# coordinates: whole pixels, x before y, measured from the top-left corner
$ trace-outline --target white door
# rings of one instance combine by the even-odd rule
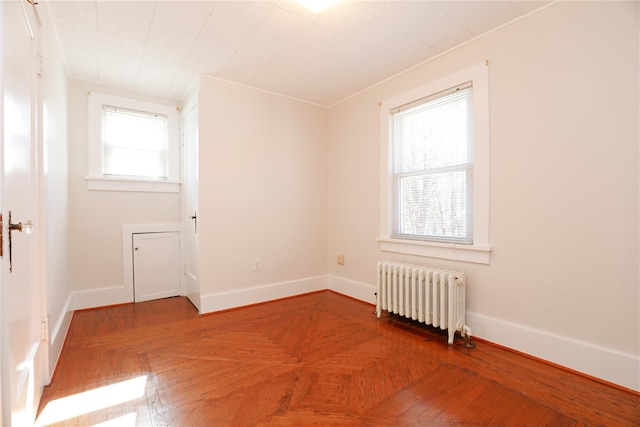
[[[139,233],[133,234],[134,292],[134,302],[139,302],[180,295],[180,240],[178,232],[159,232],[155,233]]]
[[[16,229],[12,231],[9,246],[9,233],[10,223],[26,225],[27,221],[38,218],[35,174],[37,169],[36,118],[37,99],[35,66],[37,29],[32,8],[26,1],[0,1],[0,40],[2,48],[0,79],[2,91],[2,101],[0,154],[2,158],[0,176],[0,199],[3,222],[4,241],[0,277],[1,298],[0,311],[2,319],[1,342],[2,426],[23,426],[32,425],[46,378],[46,343],[40,341],[39,324],[45,317],[40,303],[43,291],[38,279],[37,243],[41,229],[38,223],[33,223],[33,234],[29,235]],[[9,210],[13,216],[9,222]]]
[[[198,156],[198,109],[196,105],[184,114],[183,119],[184,145],[184,175],[183,182],[185,229],[185,282],[186,290],[185,294],[197,308],[201,310],[199,278],[199,244],[198,229],[199,225],[198,210],[199,181]]]

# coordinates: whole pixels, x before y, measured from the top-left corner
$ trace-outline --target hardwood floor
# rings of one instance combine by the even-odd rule
[[[76,312],[52,384],[44,390],[38,424],[80,426],[96,425],[149,426],[581,426],[585,425],[640,426],[640,395],[609,386],[483,342],[476,342],[476,349],[465,348],[460,341],[448,347],[445,332],[387,315],[377,320],[370,305],[327,291],[200,317],[188,300],[182,297]]]

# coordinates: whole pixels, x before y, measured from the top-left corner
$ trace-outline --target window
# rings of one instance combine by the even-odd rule
[[[393,173],[393,237],[410,238],[444,242],[473,243],[471,198],[473,166],[471,154],[473,133],[471,103],[472,87],[471,82],[395,109],[391,113],[391,137]]]
[[[489,150],[488,127],[488,81],[486,63],[454,74],[382,103],[381,119],[383,164],[381,182],[381,250],[481,263],[489,263]]]
[[[89,97],[89,172],[88,181],[90,190],[173,192],[179,191],[179,138],[177,122],[177,112],[175,107],[101,94],[91,93]]]
[[[132,177],[166,180],[168,178],[166,158],[168,149],[167,126],[168,120],[166,115],[135,111],[104,105],[102,119],[102,173],[109,176]]]

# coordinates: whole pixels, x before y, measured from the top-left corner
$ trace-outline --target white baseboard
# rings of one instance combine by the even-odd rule
[[[550,333],[474,313],[466,312],[467,325],[471,328],[473,335],[488,341],[550,362],[636,391],[640,391],[640,358],[630,354],[626,354],[592,344],[578,341],[570,338],[554,335]],[[375,304],[375,298],[376,286],[335,276],[328,276],[328,289],[365,302]]]
[[[72,295],[70,294],[67,299],[65,304],[55,323],[54,327],[50,330],[49,337],[49,381],[51,380],[61,353],[64,342],[68,332],[73,315],[72,304]]]
[[[640,391],[640,358],[633,355],[622,353],[609,349],[516,324],[474,313],[467,312],[466,320],[474,335],[490,342],[498,344],[568,368],[633,390]]]
[[[249,305],[303,294],[327,289],[327,280],[326,275],[308,278],[258,286],[230,291],[211,294],[201,296],[201,314],[245,306]]]
[[[71,293],[71,308],[74,310],[80,310],[90,308],[106,306],[133,302],[133,291],[127,287],[121,285],[104,288],[94,289],[79,291],[75,291]]]
[[[328,289],[335,292],[345,295],[358,300],[376,305],[376,299],[375,295],[377,288],[374,286],[368,284],[330,275],[328,278]]]

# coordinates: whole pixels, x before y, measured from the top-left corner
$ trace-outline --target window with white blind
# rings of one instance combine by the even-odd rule
[[[481,263],[489,263],[489,177],[488,86],[487,65],[483,64],[456,73],[381,103],[382,148],[381,195],[381,250]]]
[[[154,113],[137,111],[104,105],[102,117],[102,174],[107,176],[146,178],[164,180],[168,179],[167,157],[168,153],[168,119],[166,115]]]
[[[89,174],[87,178],[90,190],[173,192],[179,191],[179,148],[178,115],[175,107],[97,93],[89,93]]]
[[[473,244],[472,221],[473,214],[471,197],[473,170],[472,147],[473,143],[472,100],[472,84],[470,82],[392,110],[391,115],[391,136],[393,173],[393,237],[420,239],[432,241]]]

